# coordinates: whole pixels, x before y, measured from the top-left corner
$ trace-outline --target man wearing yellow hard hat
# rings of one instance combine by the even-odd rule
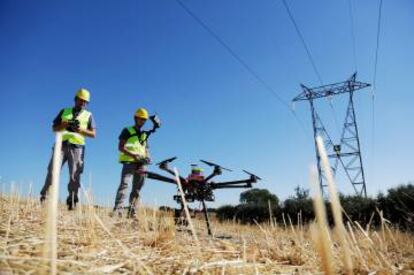
[[[149,164],[150,160],[147,141],[149,136],[158,128],[160,127],[160,122],[157,116],[153,116],[149,117],[147,110],[143,108],[140,108],[135,111],[134,118],[135,124],[129,127],[125,127],[120,134],[118,147],[119,153],[119,161],[123,166],[121,174],[121,180],[117,192],[115,200],[114,212],[120,213],[128,188],[128,184],[132,179],[132,188],[129,199],[128,217],[134,217],[136,204],[139,198],[139,193],[144,183],[145,178],[144,174],[145,170],[145,165]],[[143,130],[143,126],[149,118],[150,118],[153,123],[153,128],[147,131]]]
[[[78,190],[80,186],[80,177],[83,171],[84,163],[85,137],[95,138],[96,134],[96,127],[94,119],[91,112],[90,112],[85,109],[90,101],[90,94],[88,90],[82,88],[77,91],[74,101],[75,101],[74,107],[62,109],[53,121],[52,131],[62,131],[62,166],[68,161],[70,179],[68,186],[69,194],[66,201],[69,210],[73,210],[78,200]],[[41,191],[41,202],[45,201],[51,181],[53,155],[48,167],[48,171],[44,186]]]

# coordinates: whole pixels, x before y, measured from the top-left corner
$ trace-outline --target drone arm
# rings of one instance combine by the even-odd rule
[[[213,186],[212,189],[229,189],[246,188],[250,188],[252,187],[251,183],[246,183],[242,185],[241,184],[237,185],[223,185]]]
[[[205,178],[205,180],[206,182],[210,180],[214,177],[221,174],[222,173],[218,173],[215,171],[213,171],[209,176]]]
[[[215,166],[213,171],[207,178],[206,176],[205,182],[208,182],[210,180],[214,177],[222,174],[222,170],[223,168],[218,166]],[[208,164],[209,164],[209,163],[202,160],[201,161]],[[225,169],[227,170],[229,169],[224,168]],[[230,169],[229,171],[231,171]]]
[[[245,179],[247,180],[230,181],[224,182],[212,183],[212,186],[216,186],[229,185],[246,184],[249,184],[254,183],[257,181],[250,179]]]
[[[221,189],[240,188],[251,188],[253,183],[257,181],[250,179],[248,179],[246,180],[231,181],[225,182],[211,183],[212,190],[213,189]]]
[[[172,170],[167,166],[161,166],[160,164],[159,168],[164,171],[165,171],[170,174],[174,176],[175,176],[175,174],[173,170]]]
[[[156,180],[169,183],[176,184],[176,183],[175,179],[173,179],[160,175],[156,173],[147,171],[148,172],[145,172],[147,178]]]
[[[164,166],[160,165],[159,168],[164,171],[175,177],[175,172],[172,170],[166,165]],[[186,180],[186,179],[180,176],[179,177],[181,182],[185,182]]]

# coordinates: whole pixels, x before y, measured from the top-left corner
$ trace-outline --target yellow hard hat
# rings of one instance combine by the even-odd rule
[[[79,98],[88,102],[90,101],[90,92],[87,90],[83,88],[82,88],[78,90],[76,94],[76,97]]]
[[[143,108],[138,108],[140,109],[137,109],[135,113],[135,117],[144,119],[148,119],[149,115],[148,116],[148,112],[147,110]]]

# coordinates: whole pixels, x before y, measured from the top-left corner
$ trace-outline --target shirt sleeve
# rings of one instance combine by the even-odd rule
[[[53,126],[55,126],[59,125],[62,121],[61,117],[63,113],[63,108],[59,113],[54,119],[53,122]]]
[[[88,130],[91,130],[96,129],[96,125],[93,115],[91,114],[89,118],[88,125]]]
[[[130,134],[127,128],[124,128],[119,136],[119,140],[128,140],[128,139],[130,135]]]

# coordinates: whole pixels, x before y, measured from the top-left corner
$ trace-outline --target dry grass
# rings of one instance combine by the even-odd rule
[[[171,215],[157,210],[141,207],[136,220],[114,217],[110,217],[110,208],[97,208],[84,203],[76,211],[68,212],[64,206],[59,205],[58,228],[58,252],[57,267],[58,273],[99,274],[107,273],[168,274],[251,274],[256,273],[267,274],[282,273],[313,274],[321,271],[321,261],[312,241],[311,231],[306,225],[299,228],[275,224],[269,225],[264,224],[248,226],[231,223],[213,223],[215,238],[209,238],[205,229],[203,220],[196,218],[194,222],[201,247],[195,245],[190,231],[176,229]],[[46,209],[33,199],[23,199],[16,194],[0,197],[0,273],[43,273],[50,272],[50,263],[43,253],[45,237]],[[347,237],[355,273],[389,274],[393,273],[414,274],[414,235],[397,231],[384,224],[383,230],[364,230],[356,224],[348,224]],[[342,273],[341,249],[336,235],[331,232],[332,244],[333,266],[338,273]],[[231,239],[217,238],[224,235]]]

